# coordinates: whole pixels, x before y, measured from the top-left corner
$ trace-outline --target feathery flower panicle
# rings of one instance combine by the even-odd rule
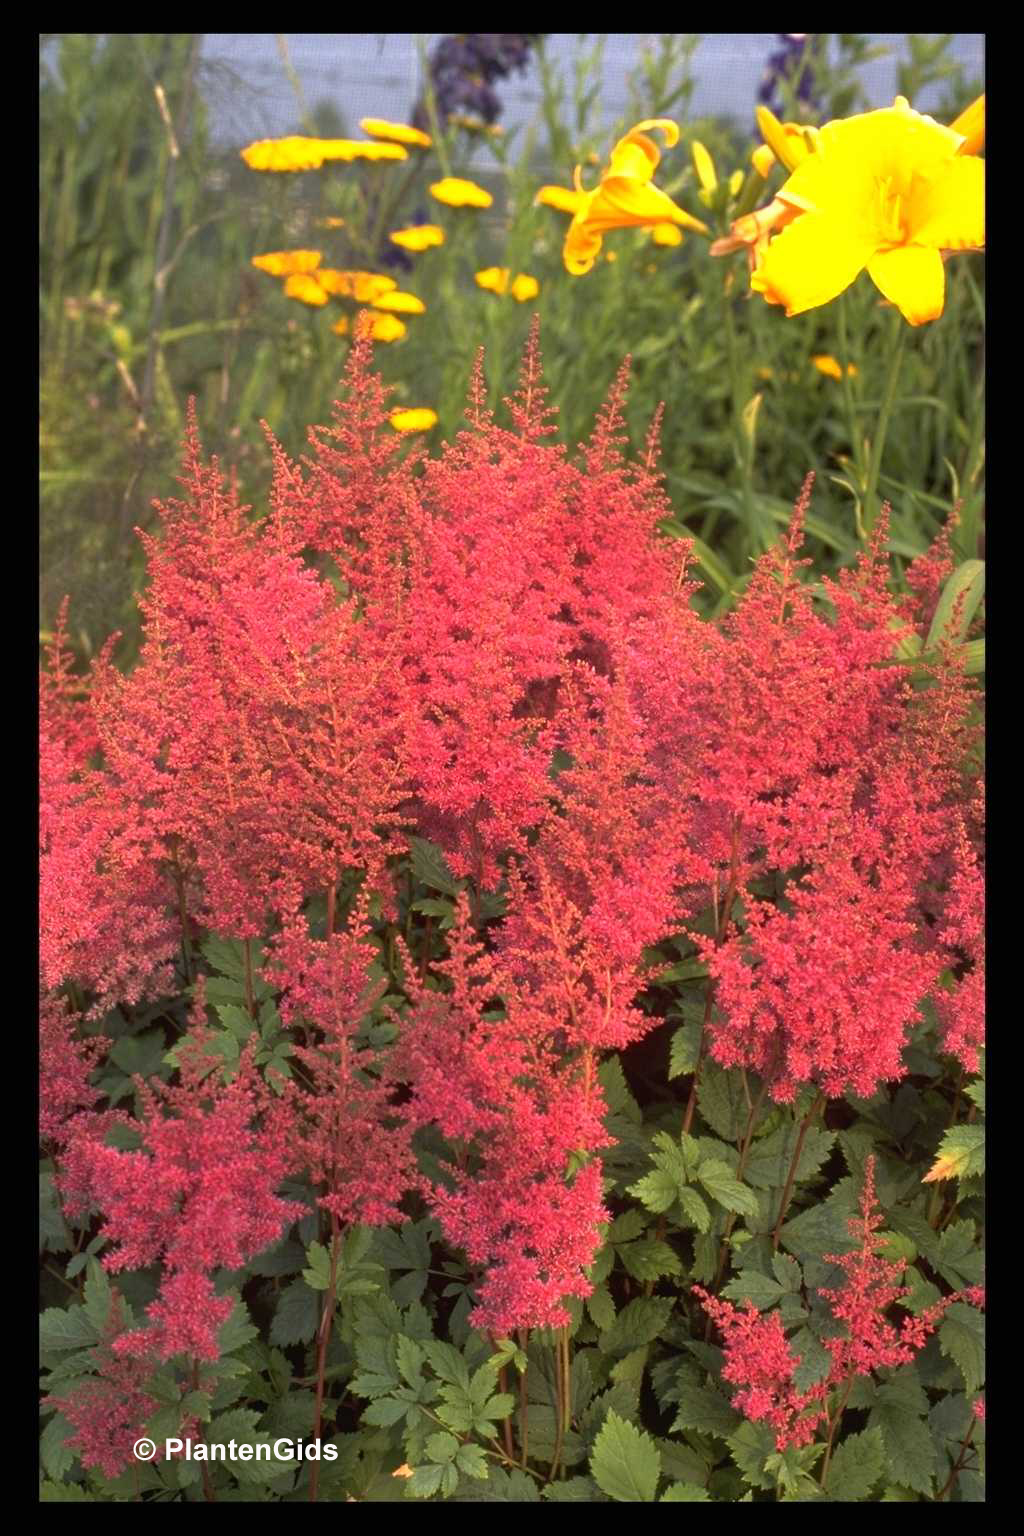
[[[983,1307],[985,1291],[979,1286],[955,1292],[915,1315],[906,1313],[897,1326],[886,1316],[894,1304],[910,1294],[908,1287],[897,1284],[905,1266],[880,1257],[885,1240],[877,1233],[885,1217],[876,1208],[873,1156],[867,1160],[858,1215],[847,1223],[858,1247],[842,1255],[826,1254],[825,1261],[839,1266],[845,1277],[840,1287],[820,1289],[842,1331],[823,1341],[832,1359],[827,1377],[806,1392],[797,1391],[793,1379],[801,1358],[791,1353],[778,1311],[760,1315],[750,1302],[743,1311],[695,1286],[691,1289],[723,1334],[725,1353],[724,1379],[740,1387],[732,1401],[751,1421],[768,1421],[777,1431],[777,1449],[809,1444],[818,1425],[828,1420],[830,1394],[856,1376],[869,1376],[879,1368],[894,1368],[912,1361],[953,1304],[962,1301]]]
[[[181,1050],[179,1086],[137,1079],[137,1089],[142,1106],[142,1147],[128,1152],[104,1143],[109,1117],[77,1117],[68,1140],[68,1163],[59,1180],[70,1216],[98,1207],[104,1236],[115,1245],[102,1259],[109,1272],[162,1265],[159,1295],[148,1309],[149,1327],[119,1336],[113,1348],[119,1353],[165,1359],[182,1352],[210,1361],[217,1358],[217,1329],[231,1311],[231,1299],[216,1296],[213,1277],[217,1268],[238,1268],[275,1241],[306,1208],[274,1193],[281,1181],[295,1166],[292,1105],[287,1098],[275,1099],[244,1052],[230,1084],[217,1078],[222,1059],[208,1048],[200,988],[187,1045]]]
[[[704,849],[718,869],[719,888],[744,892],[745,927],[730,929],[722,943],[700,940],[716,985],[717,1014],[711,1023],[711,1052],[723,1066],[746,1065],[768,1076],[774,1098],[787,1101],[808,1081],[834,1096],[849,1090],[868,1097],[879,1083],[903,1075],[902,1046],[945,962],[921,905],[950,855],[959,805],[969,791],[969,696],[962,677],[946,668],[932,689],[917,695],[899,668],[878,665],[891,659],[908,620],[888,590],[884,523],[855,569],[824,585],[835,616],[827,621],[798,580],[799,516],[785,546],[762,559],[745,596],[725,625],[721,675],[713,691],[710,747],[699,797]],[[752,894],[751,883],[771,872],[785,881],[785,907]]]
[[[283,987],[281,1015],[289,1025],[300,1020],[317,1031],[316,1044],[296,1046],[293,1053],[305,1068],[310,1088],[299,1090],[292,1136],[294,1155],[321,1191],[318,1202],[341,1223],[391,1224],[407,1219],[399,1206],[405,1192],[420,1186],[405,1116],[392,1103],[397,1082],[391,1061],[360,1040],[359,1031],[387,987],[378,976],[377,953],[370,942],[365,897],[354,909],[345,930],[322,941],[311,938],[304,916],[293,905],[273,946],[268,974]]]
[[[147,1389],[147,1379],[158,1367],[157,1357],[131,1358],[118,1351],[116,1345],[124,1329],[124,1310],[120,1294],[112,1287],[110,1312],[100,1342],[91,1352],[96,1371],[76,1381],[63,1392],[52,1394],[46,1401],[62,1413],[74,1431],[64,1443],[78,1454],[85,1469],[96,1468],[112,1480],[137,1463],[133,1447],[161,1403]],[[153,1460],[163,1460],[163,1447],[159,1445]]]
[[[39,1133],[42,1140],[64,1141],[68,1133],[67,1124],[79,1111],[92,1110],[103,1095],[89,1083],[89,1076],[97,1064],[96,1058],[109,1049],[111,1042],[103,1036],[83,1036],[75,1029],[76,1017],[58,995],[49,994],[40,996],[40,1096]]]

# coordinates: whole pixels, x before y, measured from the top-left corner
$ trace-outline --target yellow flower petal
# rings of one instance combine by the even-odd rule
[[[499,294],[505,293],[507,289],[510,275],[510,269],[494,266],[475,272],[475,281],[481,289]]]
[[[424,224],[404,228],[390,233],[388,238],[395,244],[409,251],[421,252],[431,247],[443,244],[445,237],[441,227],[433,224]]]
[[[587,197],[586,193],[555,185],[547,185],[540,188],[535,199],[535,203],[549,206],[560,211],[575,215]]]
[[[493,197],[487,190],[472,182],[461,178],[446,177],[430,185],[429,192],[438,201],[453,207],[470,207],[487,208],[493,204]]]
[[[807,144],[798,125],[792,124],[783,125],[766,106],[759,105],[756,110],[756,119],[765,143],[773,152],[776,158],[790,171],[794,170],[806,157],[809,152]]]
[[[765,180],[770,174],[772,169],[777,162],[774,152],[766,143],[755,148],[751,155],[751,164]]]
[[[361,129],[372,137],[425,148],[431,147],[433,141],[430,135],[414,127],[379,119],[367,117],[360,120],[359,125]]]
[[[322,252],[305,250],[274,252],[252,257],[250,265],[275,277],[289,276],[298,273],[310,273],[318,268],[322,257]]]
[[[852,283],[874,254],[874,242],[869,238],[853,239],[847,224],[818,214],[807,214],[797,218],[772,239],[751,277],[751,289],[763,294],[768,302],[784,305],[788,317],[829,302]]]
[[[713,193],[717,187],[718,181],[711,155],[704,145],[699,140],[694,140],[691,147],[693,161],[698,180],[702,189],[707,192]]]
[[[737,168],[730,176],[728,185],[731,198],[735,199],[739,194],[745,179],[743,171]]]
[[[346,139],[320,140],[322,160],[337,160],[349,162],[358,159],[365,159],[373,161],[386,160],[400,161],[408,158],[408,151],[400,144]]]
[[[684,239],[683,231],[674,223],[662,223],[654,226],[651,231],[652,241],[659,246],[668,247],[675,247],[681,244]]]
[[[868,264],[869,274],[886,299],[897,306],[910,325],[916,326],[938,318],[943,311],[945,284],[943,263],[938,251],[915,246],[905,246],[878,253]]]
[[[662,190],[650,184],[644,184],[631,177],[609,176],[602,180],[598,195],[587,216],[592,228],[599,231],[617,227],[672,222],[702,233],[708,233],[707,225],[681,208]]]
[[[257,141],[240,151],[241,157],[251,169],[258,171],[287,172],[317,169],[323,164],[322,141],[302,136],[290,136],[280,139],[269,139]]]
[[[284,289],[286,296],[297,299],[308,305],[319,307],[328,303],[328,294],[313,275],[299,273],[288,276]]]
[[[842,370],[839,361],[830,354],[813,355],[810,360],[813,365],[821,373],[838,381],[842,379]],[[855,365],[848,363],[846,372],[848,376],[855,376],[858,371]]]
[[[396,409],[390,413],[389,419],[392,426],[397,432],[417,432],[428,431],[436,425],[438,420],[437,413],[429,408]]]
[[[423,301],[417,296],[407,292],[397,290],[384,293],[371,301],[376,309],[384,311],[411,314],[420,314],[425,313],[426,307]]]
[[[952,131],[965,136],[958,152],[962,155],[977,155],[984,146],[985,136],[985,95],[982,94],[956,118],[950,126]]]
[[[356,335],[368,335],[375,341],[388,343],[403,338],[407,333],[407,327],[395,314],[375,313],[364,310],[357,315],[355,323]]]
[[[985,162],[979,158],[958,156],[950,161],[939,175],[926,181],[921,179],[916,182],[906,202],[905,219],[908,234],[913,243],[942,250],[982,249],[985,244]]]
[[[513,281],[510,289],[513,298],[520,303],[527,302],[538,296],[539,290],[539,281],[534,277],[527,274],[519,274]]]

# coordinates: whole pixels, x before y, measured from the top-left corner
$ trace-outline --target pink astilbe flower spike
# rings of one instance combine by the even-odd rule
[[[116,1245],[102,1260],[110,1272],[162,1264],[160,1294],[148,1310],[150,1327],[119,1337],[115,1347],[125,1353],[155,1354],[164,1359],[183,1351],[202,1359],[217,1359],[217,1329],[231,1311],[231,1300],[216,1295],[212,1275],[218,1267],[238,1268],[278,1239],[289,1223],[304,1214],[305,1207],[275,1194],[282,1179],[296,1164],[291,1139],[293,1112],[288,1098],[276,1099],[267,1089],[244,1052],[232,1082],[222,1083],[210,1069],[223,1063],[206,1045],[206,1029],[199,1023],[202,989],[187,1045],[181,1050],[181,1083],[176,1087],[136,1080],[143,1111],[141,1149],[128,1152],[105,1144],[106,1117],[78,1117],[69,1140],[69,1166],[59,1180],[70,1215],[98,1206],[104,1235]]]
[[[58,995],[50,994],[40,997],[40,1104],[39,1123],[40,1139],[62,1142],[67,1136],[67,1122],[80,1111],[92,1109],[103,1095],[89,1083],[89,1076],[97,1064],[96,1059],[108,1050],[111,1042],[103,1036],[84,1036],[75,1031],[76,1017]]]
[[[274,941],[268,972],[284,988],[280,1006],[283,1020],[314,1027],[318,1037],[315,1044],[296,1046],[294,1054],[304,1067],[310,1087],[299,1092],[293,1132],[294,1153],[320,1190],[319,1203],[343,1225],[358,1222],[381,1226],[407,1219],[400,1207],[405,1192],[421,1187],[405,1116],[393,1103],[396,1085],[392,1062],[357,1037],[361,1028],[386,989],[386,981],[374,976],[377,953],[370,942],[365,897],[354,909],[346,928],[325,941],[311,938],[305,918],[295,908],[286,916],[281,933]]]
[[[146,1388],[147,1378],[155,1372],[159,1363],[156,1355],[128,1357],[116,1348],[119,1338],[124,1337],[123,1304],[117,1289],[112,1289],[110,1312],[99,1344],[91,1353],[97,1369],[62,1392],[55,1393],[46,1401],[62,1413],[73,1429],[65,1444],[80,1456],[85,1469],[96,1467],[111,1480],[138,1463],[133,1452],[134,1443],[143,1435],[146,1424],[161,1404]],[[163,1460],[163,1447],[159,1444],[154,1460]]]
[[[877,1233],[885,1218],[875,1207],[874,1158],[867,1159],[859,1213],[847,1223],[858,1248],[843,1255],[827,1254],[824,1258],[844,1270],[844,1283],[836,1288],[821,1288],[841,1332],[823,1341],[832,1361],[826,1378],[804,1393],[796,1388],[793,1379],[801,1357],[791,1354],[779,1313],[759,1314],[750,1302],[744,1311],[696,1286],[691,1288],[723,1334],[725,1354],[724,1379],[740,1387],[732,1401],[752,1421],[768,1421],[777,1431],[777,1449],[805,1445],[813,1439],[816,1427],[828,1419],[830,1394],[857,1376],[868,1376],[877,1369],[898,1367],[912,1361],[956,1301],[984,1306],[984,1289],[972,1286],[952,1294],[916,1315],[905,1314],[898,1325],[886,1316],[894,1304],[911,1293],[908,1287],[897,1284],[905,1266],[885,1259],[879,1254],[885,1240]]]

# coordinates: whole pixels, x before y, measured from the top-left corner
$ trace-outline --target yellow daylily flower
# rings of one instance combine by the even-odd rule
[[[583,204],[588,194],[576,190],[555,185],[545,185],[540,188],[535,199],[535,204],[549,206],[559,211],[575,215]]]
[[[679,127],[668,118],[640,122],[613,147],[608,165],[596,188],[587,194],[576,211],[566,236],[563,258],[567,270],[574,275],[582,275],[591,270],[601,248],[604,234],[614,228],[652,226],[663,223],[675,223],[707,234],[707,226],[676,205],[668,195],[650,183],[662,155],[647,130],[656,130],[663,134],[667,147],[675,146],[679,137]],[[577,166],[574,177],[577,193],[584,193],[581,168]]]
[[[828,354],[812,355],[810,359],[813,366],[821,373],[838,381],[842,379],[842,370],[839,361],[834,357]],[[857,376],[858,370],[855,364],[849,363],[846,369],[847,376]]]
[[[417,296],[407,292],[396,290],[380,294],[377,298],[370,301],[377,310],[410,314],[420,314],[425,313],[426,307],[423,301]]]
[[[772,150],[776,159],[788,170],[793,171],[817,145],[819,130],[811,126],[794,123],[781,123],[766,106],[759,105],[756,110],[756,119],[766,146]]]
[[[388,238],[398,246],[413,252],[421,252],[433,246],[439,246],[444,243],[445,236],[442,227],[432,224],[409,226],[390,233]]]
[[[313,272],[319,267],[322,256],[322,252],[307,250],[292,250],[294,251],[273,252],[251,257],[251,265],[256,268],[276,277]]]
[[[287,277],[284,289],[286,296],[296,299],[311,306],[320,307],[328,303],[328,293],[314,275],[301,273],[296,273]]]
[[[389,416],[390,423],[395,430],[403,433],[428,431],[436,425],[438,420],[437,413],[429,408],[394,409]]]
[[[665,247],[674,247],[680,245],[684,239],[683,231],[676,225],[671,223],[662,223],[654,226],[651,231],[651,238],[654,244]]]
[[[963,136],[964,142],[960,147],[959,153],[965,155],[975,155],[984,147],[985,137],[985,94],[983,93],[957,117],[950,126],[953,131]]]
[[[751,155],[751,164],[763,178],[767,179],[777,161],[773,151],[768,144],[762,144],[754,149]]]
[[[906,99],[898,96],[893,106],[828,124],[817,134],[816,147],[801,160],[771,206],[781,208],[773,227],[780,232],[760,249],[750,288],[785,308],[788,317],[829,302],[848,287],[865,267],[881,292],[914,327],[940,316],[944,305],[944,270],[940,251],[984,248],[984,161],[961,153],[964,136],[911,109]]]
[[[429,186],[429,192],[438,201],[453,207],[466,207],[489,208],[493,202],[493,197],[486,189],[468,180],[455,177],[445,177]]]
[[[417,128],[408,125],[367,117],[360,120],[359,125],[364,132],[375,138],[394,141],[400,144],[428,148],[432,146],[433,141],[430,135]]]

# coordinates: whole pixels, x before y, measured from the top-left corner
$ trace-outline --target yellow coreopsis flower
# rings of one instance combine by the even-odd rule
[[[475,281],[481,289],[499,294],[503,294],[507,289],[510,273],[510,269],[494,266],[475,272]]]
[[[328,293],[313,274],[295,273],[287,277],[284,289],[286,296],[296,299],[311,306],[320,307],[328,303]]]
[[[812,355],[810,359],[813,366],[821,373],[838,381],[842,379],[842,370],[839,361],[834,357],[828,354]],[[847,376],[857,376],[858,370],[855,364],[849,363],[846,369]]]
[[[455,177],[446,177],[430,185],[429,192],[439,202],[454,207],[466,207],[489,208],[493,202],[493,197],[486,189],[468,180]]]
[[[322,252],[306,250],[292,250],[294,251],[273,252],[251,257],[251,265],[256,268],[276,277],[286,277],[294,274],[311,273],[319,267],[322,256]]]
[[[604,234],[613,228],[653,226],[672,222],[707,234],[707,226],[677,206],[669,196],[650,183],[662,155],[647,130],[657,130],[662,133],[669,148],[678,142],[679,128],[669,119],[655,119],[640,122],[614,146],[608,164],[596,188],[584,195],[581,168],[576,168],[574,179],[576,191],[585,197],[576,211],[566,236],[563,257],[567,270],[574,275],[582,275],[591,270],[601,248]]]
[[[369,335],[374,341],[391,342],[402,338],[407,334],[407,329],[403,322],[393,315],[362,310],[356,317],[355,330],[357,335]],[[350,322],[347,316],[342,316],[331,328],[333,332],[339,335],[347,335],[350,330]]]
[[[389,239],[398,246],[413,252],[421,252],[431,247],[443,245],[445,237],[443,229],[438,225],[424,224],[407,227],[390,233]]]
[[[536,204],[549,206],[559,211],[574,215],[578,212],[588,196],[585,192],[554,185],[545,185],[540,188],[535,199]]]
[[[240,152],[242,157],[250,168],[258,171],[291,172],[318,169],[328,160],[352,161],[357,158],[403,160],[407,158],[407,151],[399,144],[343,139],[330,140],[299,136],[289,136],[284,138],[257,141]]]
[[[750,286],[791,316],[829,302],[848,287],[865,267],[881,292],[914,327],[940,316],[944,305],[944,270],[940,251],[984,248],[984,161],[962,151],[966,137],[911,109],[905,98],[897,97],[895,106],[827,124],[818,133],[814,149],[801,160],[771,206],[777,215],[759,234],[779,230],[761,250]]]
[[[438,420],[437,413],[429,408],[410,408],[393,410],[389,417],[390,423],[395,430],[403,433],[428,431],[436,425]]]
[[[370,303],[398,287],[395,279],[385,275],[366,272],[329,269],[319,269],[316,274],[317,280],[327,293],[342,297],[352,298],[361,303]]]
[[[360,120],[359,125],[364,132],[375,138],[394,141],[400,144],[426,148],[431,147],[433,141],[430,135],[414,127],[407,125],[368,117]]]
[[[537,296],[539,292],[539,281],[534,277],[527,274],[519,274],[513,281],[510,288],[511,295],[519,303],[527,302]]]
[[[396,290],[380,294],[377,298],[370,301],[376,309],[384,311],[412,314],[420,314],[425,313],[426,307],[423,301],[417,296],[407,292]]]

